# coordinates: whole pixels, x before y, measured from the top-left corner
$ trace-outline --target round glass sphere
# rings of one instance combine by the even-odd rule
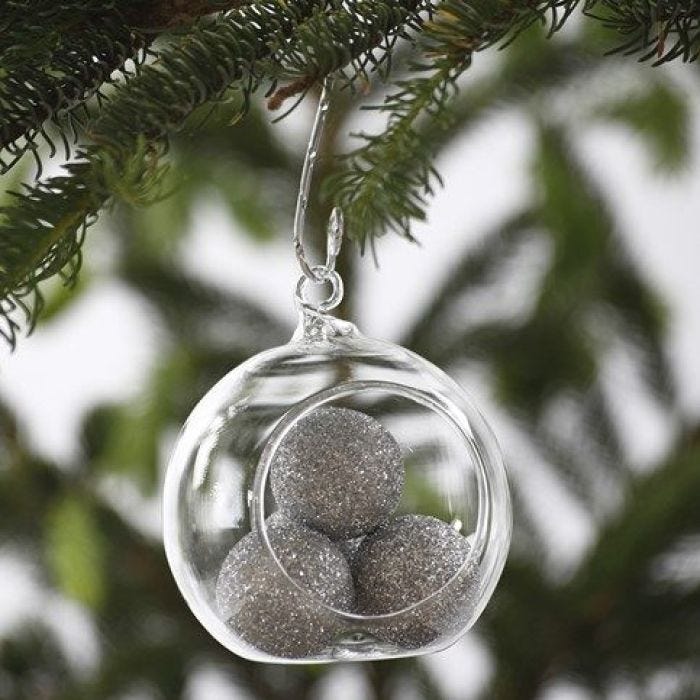
[[[295,663],[382,659],[430,652],[448,647],[475,622],[492,594],[505,562],[511,535],[510,499],[502,456],[492,431],[463,390],[437,367],[402,347],[365,337],[353,325],[304,311],[297,331],[289,344],[258,354],[229,373],[206,394],[190,415],[175,447],[166,475],[163,514],[167,558],[184,598],[205,628],[230,651],[255,661]]]

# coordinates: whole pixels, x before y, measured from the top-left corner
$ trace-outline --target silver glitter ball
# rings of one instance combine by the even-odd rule
[[[358,606],[360,613],[376,615],[401,611],[413,605],[417,606],[382,623],[370,623],[370,630],[377,638],[407,648],[417,648],[456,633],[465,625],[471,615],[478,591],[478,576],[476,566],[468,562],[470,546],[466,538],[445,522],[426,515],[405,515],[392,520],[364,539],[356,556],[354,569]]]
[[[315,655],[331,644],[339,628],[334,613],[324,608],[320,601],[338,610],[351,610],[355,601],[351,572],[347,562],[336,546],[324,535],[291,520],[279,512],[266,520],[269,543],[287,573],[303,590],[294,585],[271,557],[269,551],[256,532],[247,533],[230,551],[223,562],[216,584],[216,600],[220,614],[244,640],[253,646],[272,655],[288,658],[301,658]]]
[[[375,419],[358,411],[342,408],[321,408],[315,410],[299,421],[280,444],[271,468],[272,491],[280,508],[290,516],[325,533],[333,540],[350,539],[370,532],[391,516],[400,501],[404,480],[404,468],[399,447],[391,434]]]
[[[355,565],[358,552],[364,538],[362,536],[347,540],[339,540],[335,542],[338,548],[345,557],[352,570]]]

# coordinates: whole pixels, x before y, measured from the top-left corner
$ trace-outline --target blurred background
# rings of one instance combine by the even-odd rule
[[[453,129],[439,137],[438,168],[445,181],[416,230],[419,246],[389,235],[376,244],[378,264],[346,243],[341,263],[347,294],[341,311],[367,334],[404,344],[447,370],[471,393],[493,423],[506,453],[515,504],[514,543],[501,584],[479,623],[462,641],[443,653],[411,660],[327,666],[267,666],[235,658],[205,634],[180,597],[166,565],[160,537],[159,492],[169,451],[188,412],[215,381],[245,358],[289,339],[296,320],[291,294],[297,273],[290,238],[298,178],[314,105],[313,96],[278,124],[260,101],[242,121],[231,124],[236,99],[192,118],[191,127],[175,139],[171,153],[173,196],[145,210],[117,207],[89,233],[80,283],[73,292],[50,286],[44,321],[13,353],[0,349],[0,698],[259,700],[580,699],[700,699],[700,236],[700,71],[695,64],[655,68],[624,57],[602,57],[606,43],[582,22],[548,41],[535,27],[504,51],[479,55],[453,104]],[[350,131],[380,129],[377,115],[359,107],[380,100],[386,87],[371,83],[363,96],[337,95],[325,141],[319,181],[334,168],[330,155],[351,148]],[[318,232],[328,207],[319,200],[313,207]]]

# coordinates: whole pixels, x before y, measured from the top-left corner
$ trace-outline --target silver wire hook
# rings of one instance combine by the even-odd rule
[[[307,259],[303,244],[303,239],[313,171],[319,152],[320,143],[330,104],[330,96],[333,82],[331,76],[325,76],[323,85],[303,164],[293,226],[293,243],[296,257],[303,274],[307,278],[318,283],[326,281],[334,270],[336,260],[342,245],[344,223],[341,209],[333,208],[328,224],[326,244],[326,257],[324,265],[313,265]]]

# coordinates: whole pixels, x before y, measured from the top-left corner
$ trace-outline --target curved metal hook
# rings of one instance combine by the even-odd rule
[[[318,157],[320,142],[330,105],[330,96],[332,85],[332,78],[326,75],[320,97],[306,152],[301,175],[293,229],[293,244],[298,262],[305,277],[318,283],[328,280],[335,267],[335,262],[341,248],[343,235],[343,217],[340,209],[334,207],[328,224],[326,258],[324,265],[314,265],[309,262],[304,251],[303,240],[311,184],[314,167]]]

